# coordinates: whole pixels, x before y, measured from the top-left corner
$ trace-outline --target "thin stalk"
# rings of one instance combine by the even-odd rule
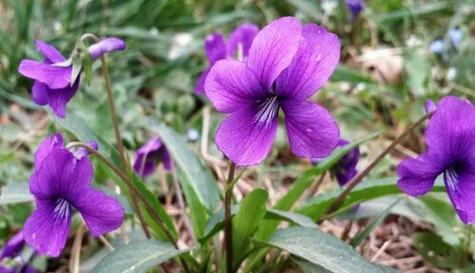
[[[193,227],[192,223],[186,209],[186,206],[185,201],[183,197],[183,193],[180,186],[176,172],[175,168],[174,167],[171,171],[172,173],[173,183],[176,193],[178,204],[183,217],[184,222],[186,227],[190,234],[191,240],[192,238],[193,243],[196,242],[196,236]]]
[[[376,158],[362,171],[352,178],[345,188],[326,211],[324,216],[331,214],[340,208],[343,202],[350,193],[374,168],[384,157],[388,154],[408,135],[416,128],[424,122],[424,121],[432,116],[433,112],[429,112],[421,117],[415,122],[410,126],[391,143],[380,155]]]
[[[234,176],[236,166],[232,161],[230,164],[227,182],[225,194],[224,204],[225,216],[225,221],[224,234],[225,238],[226,258],[226,265],[227,273],[234,273],[233,266],[233,257],[232,234],[232,222],[231,209],[232,195]]]
[[[467,259],[470,254],[469,251],[470,251],[471,237],[472,229],[471,231],[470,225],[466,225],[465,228],[464,240],[463,251],[460,261],[460,267],[463,268],[465,267],[467,263]]]

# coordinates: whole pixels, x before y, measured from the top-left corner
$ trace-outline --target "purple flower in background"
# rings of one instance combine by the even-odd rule
[[[28,264],[24,264],[26,265],[21,265],[13,267],[5,267],[0,265],[0,273],[38,273],[38,271],[34,268]]]
[[[251,44],[259,29],[255,24],[242,24],[232,32],[228,41],[226,42],[223,36],[218,33],[214,33],[208,36],[205,41],[205,51],[208,59],[209,65],[202,73],[199,78],[196,85],[195,90],[196,93],[200,94],[204,92],[204,87],[206,78],[211,68],[217,61],[228,58],[236,58],[235,54],[242,54],[243,58],[247,57]]]
[[[23,233],[20,231],[9,240],[6,243],[0,251],[0,261],[5,258],[12,258],[16,256],[20,253],[23,248],[25,244]]]
[[[285,17],[272,22],[258,33],[250,47],[247,59],[243,62],[232,60],[220,60],[212,67],[205,84],[206,95],[218,111],[229,115],[218,127],[216,135],[217,146],[229,159],[239,165],[254,165],[262,162],[270,150],[275,137],[278,124],[278,113],[281,108],[284,112],[288,138],[293,152],[297,156],[311,158],[321,158],[327,156],[337,145],[339,138],[339,129],[336,122],[326,109],[308,100],[330,77],[339,61],[340,53],[340,45],[338,37],[324,28],[314,24],[301,25],[297,18]]]
[[[407,159],[401,162],[397,169],[397,173],[399,177],[398,185],[401,190],[410,195],[417,196],[427,193],[431,190],[436,179],[439,175],[443,176],[448,195],[460,219],[466,224],[475,223],[475,211],[472,207],[475,203],[475,107],[468,101],[452,96],[446,96],[440,102],[435,113],[429,121],[425,136],[428,150],[415,159]]]
[[[26,59],[22,60],[19,67],[19,73],[28,78],[35,80],[31,91],[34,102],[39,105],[49,105],[57,117],[65,117],[66,106],[79,88],[80,76],[71,84],[72,65],[68,66],[60,66],[55,64],[66,62],[66,58],[53,46],[43,41],[37,40],[35,42],[37,50],[44,56],[44,62]],[[121,40],[117,38],[107,38],[89,47],[89,52],[93,60],[98,58],[107,52],[123,50],[126,44]]]
[[[37,209],[30,215],[24,226],[23,232],[26,243],[31,246],[39,253],[55,257],[60,254],[65,245],[71,225],[72,216],[75,210],[80,213],[93,236],[98,236],[116,229],[123,223],[124,211],[119,202],[115,199],[94,188],[90,185],[93,175],[93,167],[85,152],[78,149],[74,154],[63,147],[63,137],[59,134],[55,134],[46,138],[39,146],[35,156],[35,169],[30,179],[30,192],[34,195]]]
[[[330,170],[330,171],[336,178],[340,186],[344,185],[352,179],[357,173],[356,167],[360,157],[360,152],[358,146],[352,149],[335,164]],[[348,140],[340,139],[337,146],[343,147],[349,144]]]
[[[166,170],[171,170],[173,167],[173,163],[170,156],[169,152],[163,144],[158,136],[152,138],[146,143],[136,151],[136,158],[134,162],[133,167],[137,174],[143,177],[148,176],[153,173],[158,162],[162,161]]]
[[[436,110],[437,106],[436,105],[432,100],[428,99],[427,99],[425,103],[425,112],[428,113],[429,113]]]
[[[365,4],[363,0],[346,0],[346,4],[347,8],[350,12],[351,16],[351,20],[355,20],[364,9],[365,8]]]

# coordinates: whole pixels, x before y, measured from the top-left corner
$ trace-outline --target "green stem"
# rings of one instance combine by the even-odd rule
[[[388,154],[408,135],[416,128],[424,122],[424,121],[432,116],[433,111],[422,116],[402,133],[376,158],[362,171],[358,173],[355,177],[353,177],[339,196],[335,200],[327,210],[323,216],[331,214],[340,208],[343,202],[346,198],[351,192],[374,168],[384,157]]]
[[[465,227],[464,242],[463,251],[460,262],[460,267],[464,269],[467,263],[467,260],[470,254],[469,252],[470,250],[471,239],[471,235],[472,231],[470,225],[466,225]]]
[[[229,170],[227,183],[226,187],[224,203],[225,217],[225,222],[224,233],[225,237],[226,257],[226,265],[227,273],[234,273],[233,266],[233,257],[232,234],[232,220],[231,211],[232,195],[233,187],[235,183],[234,180],[234,176],[236,165],[231,161]]]

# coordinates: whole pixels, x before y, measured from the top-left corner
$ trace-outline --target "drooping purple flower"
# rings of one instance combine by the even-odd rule
[[[39,105],[48,105],[58,117],[64,118],[67,104],[75,94],[79,88],[80,76],[71,84],[71,80],[72,66],[60,66],[59,63],[64,63],[66,59],[55,47],[43,41],[37,40],[35,42],[37,50],[44,56],[44,62],[26,59],[22,60],[18,69],[19,73],[28,78],[35,80],[31,90],[33,101]],[[89,51],[93,60],[97,59],[102,55],[109,52],[123,50],[126,44],[121,40],[117,38],[107,38],[89,47]]]
[[[398,184],[399,188],[406,193],[413,196],[423,195],[431,190],[436,179],[439,175],[443,176],[448,195],[460,219],[466,224],[475,223],[475,212],[474,208],[475,200],[475,107],[468,101],[452,96],[446,96],[441,100],[429,122],[425,135],[427,150],[415,159],[406,159],[399,164],[397,171],[399,177]]]
[[[119,202],[115,199],[92,187],[91,182],[93,175],[93,166],[87,157],[87,153],[80,151],[73,153],[63,147],[63,139],[59,133],[46,138],[40,145],[35,155],[35,169],[30,179],[30,192],[34,195],[36,203],[36,209],[30,216],[24,225],[23,232],[26,243],[40,253],[55,257],[59,255],[64,247],[69,233],[73,213],[78,210],[93,236],[98,236],[116,229],[122,224],[124,211]]]
[[[336,122],[326,109],[308,100],[330,77],[339,61],[340,45],[338,37],[324,28],[314,24],[301,25],[297,18],[285,17],[272,22],[258,33],[251,45],[247,59],[242,62],[234,60],[220,60],[212,67],[205,84],[206,95],[218,111],[229,115],[218,128],[216,135],[217,146],[229,159],[239,165],[254,165],[262,162],[270,150],[275,137],[278,124],[278,113],[281,108],[285,115],[285,121],[290,147],[296,156],[311,158],[322,158],[328,155],[337,145],[339,138],[339,129]]]
[[[227,43],[222,35],[218,33],[214,33],[208,36],[205,41],[205,51],[208,59],[209,65],[201,74],[198,80],[194,91],[199,94],[204,93],[204,87],[206,78],[211,68],[217,61],[228,58],[236,58],[236,54],[242,54],[243,58],[247,57],[251,44],[259,29],[256,25],[247,23],[241,25],[232,32]]]
[[[364,9],[365,8],[365,4],[363,0],[346,0],[346,5],[351,15],[351,20],[355,20]]]
[[[360,152],[358,146],[352,149],[335,164],[330,170],[330,171],[336,178],[340,186],[344,185],[352,179],[357,173],[356,167],[360,157]],[[343,147],[349,144],[348,140],[340,139],[337,146]]]
[[[151,175],[155,169],[158,162],[163,162],[164,166],[166,170],[171,170],[173,167],[173,163],[170,156],[169,152],[163,144],[158,136],[155,136],[148,141],[136,151],[136,158],[134,162],[133,167],[137,174],[144,177]]]
[[[0,261],[5,258],[12,258],[16,256],[20,253],[23,248],[25,244],[23,233],[20,231],[6,242],[4,246],[0,249]]]
[[[38,271],[33,267],[28,264],[24,264],[26,265],[21,265],[13,267],[7,267],[0,265],[0,273],[38,273]]]

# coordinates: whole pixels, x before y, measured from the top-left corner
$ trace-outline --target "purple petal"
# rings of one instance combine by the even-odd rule
[[[36,80],[45,84],[52,89],[58,89],[66,87],[70,84],[71,71],[71,67],[61,67],[44,64],[40,62],[32,60],[22,60],[19,67],[19,73],[26,77]]]
[[[25,264],[20,272],[21,273],[38,273],[38,271],[33,267],[28,264],[26,264],[26,266]]]
[[[446,96],[440,102],[435,113],[430,120],[426,132],[426,140],[428,148],[428,152],[431,156],[431,158],[438,165],[448,166],[454,158],[466,158],[475,155],[475,108],[470,102],[453,96]]]
[[[363,10],[365,6],[364,2],[361,0],[346,0],[347,7],[351,14],[351,19],[354,20],[358,17],[358,16]]]
[[[85,222],[93,236],[97,237],[120,227],[123,221],[124,215],[124,210],[118,201],[114,198],[109,196],[98,190],[88,187],[78,191],[76,195],[72,201],[72,205],[80,212]]]
[[[12,267],[13,268],[9,268],[2,266],[0,263],[0,273],[16,273],[16,269]]]
[[[431,100],[429,99],[427,99],[425,103],[425,112],[428,113],[435,111],[437,107],[435,103]]]
[[[73,154],[75,158],[79,160],[83,158],[88,156],[90,154],[89,150],[86,149],[82,147],[79,147]],[[93,141],[89,141],[91,142],[86,143],[86,145],[97,151],[99,147],[98,146],[97,142]]]
[[[217,33],[214,33],[206,37],[205,44],[205,51],[209,62],[211,66],[219,60],[224,59],[227,57],[226,49],[226,45],[224,39],[224,38],[221,34]]]
[[[242,166],[255,165],[261,163],[268,154],[274,141],[278,124],[278,116],[276,112],[267,119],[262,119],[262,109],[255,107],[244,107],[231,114],[222,122],[217,131],[216,136],[216,142],[218,149],[224,153],[229,159],[238,165]]]
[[[168,170],[172,170],[174,166],[173,164],[173,160],[172,160],[170,155],[168,151],[164,145],[160,150],[161,155],[161,159],[163,163],[165,169]]]
[[[37,208],[28,218],[24,226],[23,231],[26,243],[36,250],[40,254],[56,257],[59,256],[66,243],[71,224],[71,216],[70,212],[62,214],[57,213],[55,204],[48,201],[37,200]]]
[[[46,157],[50,154],[53,149],[60,148],[64,147],[64,141],[62,136],[59,132],[49,136],[44,139],[40,144],[37,149],[35,153],[35,169],[38,170]]]
[[[348,152],[331,170],[334,175],[335,175],[340,186],[344,185],[352,179],[357,173],[356,167],[358,163],[360,156],[360,152],[358,147],[355,147]],[[345,146],[349,144],[349,142],[343,139],[340,139],[337,146]]]
[[[48,94],[49,90],[48,86],[38,81],[35,81],[34,83],[31,91],[33,100],[36,104],[41,105],[46,105],[48,102]]]
[[[232,56],[237,53],[238,49],[241,48],[243,57],[247,57],[252,43],[259,30],[259,29],[256,25],[247,23],[241,25],[232,32],[229,38],[227,45],[227,55]]]
[[[400,190],[412,196],[417,196],[422,195],[430,191],[432,188],[436,178],[443,170],[438,166],[434,165],[432,159],[425,154],[424,154],[415,159],[410,158],[404,160],[398,165],[397,170],[397,174],[399,178],[398,182],[398,186]]]
[[[157,164],[157,157],[154,155],[157,155],[162,145],[161,141],[159,137],[153,137],[137,150],[137,155],[133,165],[134,170],[136,171],[138,175],[144,177],[148,176],[153,173]]]
[[[205,81],[209,73],[210,69],[211,68],[206,68],[201,74],[198,79],[195,88],[195,93],[198,94],[203,94],[205,91]]]
[[[99,42],[94,44],[90,46],[88,50],[91,55],[92,59],[95,60],[99,58],[103,55],[110,52],[116,51],[120,51],[124,50],[126,46],[124,41],[118,38],[114,37],[109,37],[111,38],[106,38],[99,41]]]
[[[76,93],[79,87],[80,77],[78,78],[72,86],[68,86],[64,88],[60,89],[49,89],[48,95],[49,99],[49,105],[52,109],[56,116],[63,118],[65,117],[66,108],[68,103]]]
[[[475,203],[475,158],[472,158],[472,162],[469,162],[467,169],[461,170],[456,170],[452,168],[447,169],[444,173],[444,179],[447,191],[451,201],[458,215],[463,223],[467,224],[471,224],[475,223],[475,210],[472,208]]]
[[[298,19],[291,17],[284,17],[273,21],[259,32],[252,43],[247,61],[248,67],[254,72],[264,88],[269,90],[277,77],[290,64],[298,49],[301,38],[302,28]]]
[[[6,242],[2,249],[0,249],[0,261],[5,258],[12,258],[19,254],[21,250],[22,250],[25,243],[23,235],[24,234],[20,231]]]
[[[304,38],[300,43],[298,51],[289,67],[287,67],[277,79],[276,84],[276,92],[279,96],[290,97],[294,100],[303,100],[309,97],[323,86],[332,74],[338,64],[340,56],[340,43],[338,37],[334,34],[329,32],[324,28],[314,24],[308,24],[303,27],[302,35]]]
[[[93,170],[91,162],[86,158],[82,158],[81,160],[77,160],[71,152],[65,149],[58,148],[51,151],[44,160],[41,166],[33,175],[30,179],[30,192],[38,199],[63,198],[68,200],[74,197],[81,188],[89,185],[93,176]]]
[[[62,54],[53,46],[45,42],[40,40],[36,40],[35,43],[38,52],[40,52],[45,58],[45,63],[50,64],[55,63],[62,62],[66,60]]]
[[[263,97],[267,96],[268,92],[263,89],[260,84],[254,73],[246,67],[244,63],[232,60],[221,60],[214,65],[209,73],[205,83],[205,90],[207,96],[217,110],[224,113],[230,113],[238,110],[254,101],[258,100]]]
[[[335,148],[339,140],[339,129],[337,123],[326,109],[314,103],[307,101],[283,101],[282,108],[285,114],[285,122],[290,146],[294,154],[301,157],[312,158],[322,158],[328,156]]]

